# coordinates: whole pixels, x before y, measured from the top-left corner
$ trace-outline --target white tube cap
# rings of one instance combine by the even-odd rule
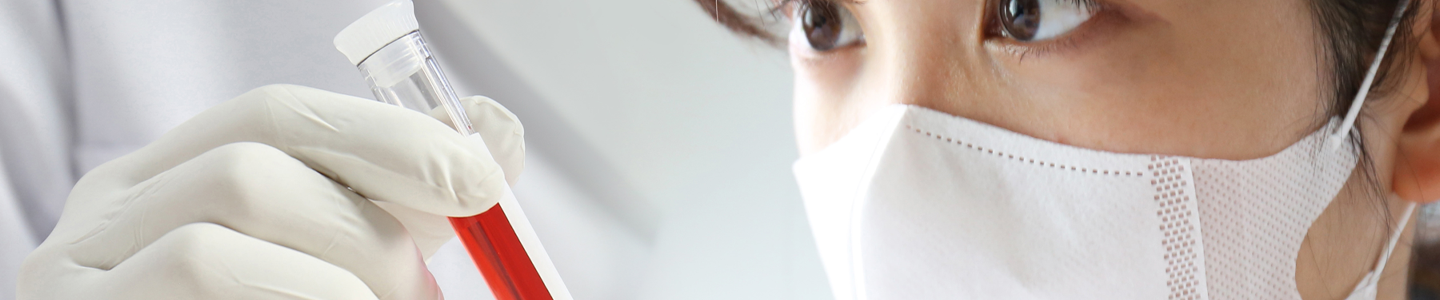
[[[351,63],[357,65],[379,49],[395,40],[419,29],[414,13],[413,3],[408,0],[398,0],[384,5],[366,14],[340,31],[334,38],[334,43],[337,49],[348,58]]]

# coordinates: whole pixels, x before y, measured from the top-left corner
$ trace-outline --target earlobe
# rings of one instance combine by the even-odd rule
[[[1402,130],[1399,138],[1393,178],[1393,191],[1403,199],[1414,202],[1428,203],[1440,200],[1440,60],[1426,52],[1440,52],[1434,39],[1428,36],[1422,39],[1421,49],[1426,69],[1428,92],[1426,103],[1409,116]]]
[[[1437,85],[1436,78],[1437,72],[1435,64],[1430,63],[1430,97],[1425,105],[1411,115],[1400,136],[1393,180],[1393,191],[1403,199],[1414,202],[1427,203],[1440,200],[1440,100],[1436,92]]]
[[[1433,6],[1427,15],[1418,22],[1416,30],[1420,33],[1417,50],[1422,64],[1425,69],[1427,92],[1425,103],[1408,117],[1399,136],[1394,170],[1392,188],[1395,194],[1408,201],[1423,203],[1428,203],[1440,200],[1440,43],[1435,34],[1440,32],[1440,21],[1433,18],[1440,10],[1440,6]]]

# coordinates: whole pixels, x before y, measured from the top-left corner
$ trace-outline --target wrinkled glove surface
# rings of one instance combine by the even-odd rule
[[[97,167],[78,181],[53,232],[25,261],[20,271],[19,299],[439,299],[441,295],[423,261],[454,235],[445,216],[468,216],[481,213],[505,197],[524,165],[523,128],[513,114],[489,98],[473,97],[462,99],[478,136],[464,137],[431,116],[378,102],[301,86],[275,85],[255,89],[201,113],[140,150]]]

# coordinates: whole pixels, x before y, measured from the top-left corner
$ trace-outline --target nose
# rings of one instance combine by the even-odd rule
[[[903,104],[919,106],[966,117],[980,115],[979,111],[994,105],[996,90],[1004,82],[997,79],[985,48],[979,12],[974,1],[892,1],[873,6],[876,25],[869,27],[886,29],[872,34],[867,31],[867,56],[860,82],[871,82],[878,104]],[[904,20],[886,16],[905,16]]]

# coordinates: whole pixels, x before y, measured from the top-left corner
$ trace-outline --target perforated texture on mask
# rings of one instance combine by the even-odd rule
[[[1310,226],[1335,196],[1348,178],[1355,163],[1355,157],[1349,149],[1324,149],[1322,136],[1316,133],[1276,155],[1249,161],[1234,161],[1207,159],[1191,159],[1203,233],[1206,283],[1210,299],[1300,299],[1295,282],[1296,259],[1302,242]]]
[[[1168,276],[1166,283],[1170,291],[1169,300],[1190,300],[1203,299],[1201,293],[1202,268],[1198,226],[1194,220],[1196,216],[1196,205],[1191,194],[1186,193],[1190,186],[1189,179],[1185,176],[1186,168],[1180,159],[1167,157],[1151,156],[1151,164],[1146,168],[1152,177],[1150,183],[1155,189],[1154,199],[1158,206],[1157,216],[1161,219],[1160,229],[1163,234],[1162,246],[1165,250],[1166,272]]]

